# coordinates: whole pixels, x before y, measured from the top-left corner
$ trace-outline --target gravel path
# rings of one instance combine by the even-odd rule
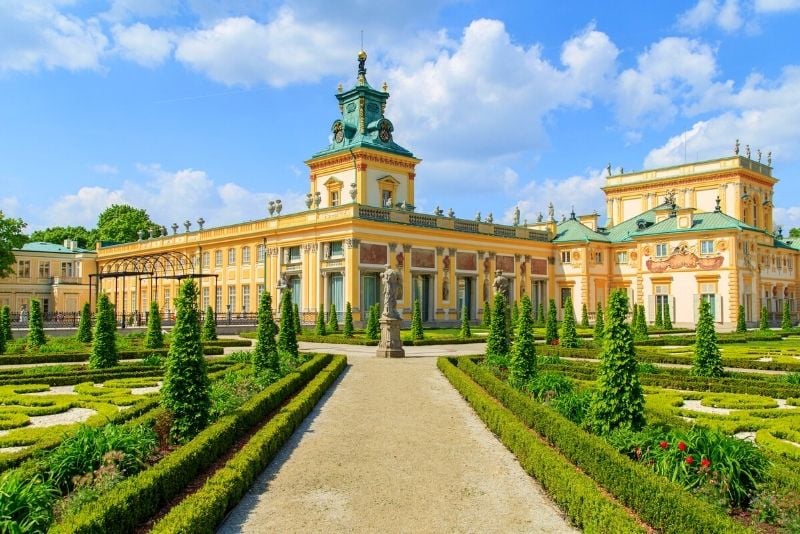
[[[374,358],[375,347],[338,347],[330,352],[347,352],[350,365],[222,525],[219,532],[556,532],[575,532],[534,479],[527,475],[506,448],[495,438],[436,368],[434,357],[415,357],[393,360]],[[424,356],[431,348],[435,353],[452,352],[477,353],[476,347],[453,346],[443,352],[442,347],[407,347],[409,356]],[[323,351],[317,344],[312,349]]]

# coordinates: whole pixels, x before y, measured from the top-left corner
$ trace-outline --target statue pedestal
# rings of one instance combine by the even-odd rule
[[[377,348],[376,357],[395,358],[401,358],[405,356],[400,335],[400,328],[402,320],[398,318],[381,317],[379,321],[381,328],[381,338]]]

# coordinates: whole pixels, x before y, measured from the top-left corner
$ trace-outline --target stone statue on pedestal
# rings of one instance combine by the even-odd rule
[[[503,272],[500,270],[495,270],[495,277],[493,286],[495,293],[501,293],[506,301],[508,302],[509,292],[509,281],[507,277],[503,276]]]
[[[387,266],[386,270],[380,275],[383,283],[383,310],[382,317],[397,319],[401,318],[396,308],[398,289],[400,285],[400,277],[397,271]]]
[[[383,312],[380,319],[381,337],[376,352],[376,356],[392,358],[405,356],[400,335],[400,328],[402,320],[396,308],[401,279],[398,272],[387,265],[386,269],[381,275],[383,286]]]

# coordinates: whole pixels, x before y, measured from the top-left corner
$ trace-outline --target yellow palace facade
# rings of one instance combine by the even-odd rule
[[[366,308],[380,300],[379,275],[388,265],[402,273],[402,291],[397,307],[409,321],[414,300],[420,300],[424,322],[433,325],[454,324],[464,307],[472,320],[481,319],[484,302],[493,298],[492,282],[498,270],[509,279],[513,300],[528,294],[536,307],[554,298],[560,311],[570,295],[579,316],[583,304],[592,313],[614,288],[625,288],[634,302],[643,304],[651,321],[657,307],[668,302],[675,325],[694,324],[698,299],[709,299],[720,326],[735,325],[739,304],[744,304],[748,320],[756,322],[761,305],[778,315],[786,299],[793,305],[798,279],[798,244],[772,233],[772,192],[775,182],[771,166],[738,154],[722,159],[636,173],[609,175],[604,189],[607,200],[607,227],[599,227],[599,215],[571,216],[557,222],[552,212],[532,225],[498,224],[490,218],[462,219],[438,209],[431,215],[416,211],[414,193],[418,158],[394,142],[392,122],[384,114],[389,95],[386,85],[379,91],[366,83],[365,54],[360,53],[357,84],[347,92],[340,87],[336,96],[341,116],[331,124],[332,144],[306,161],[310,173],[305,211],[283,215],[280,202],[269,204],[270,217],[222,227],[192,230],[188,220],[180,233],[176,223],[148,238],[143,230],[137,242],[98,247],[95,289],[110,293],[119,313],[143,312],[154,298],[168,315],[181,278],[194,277],[201,286],[202,307],[210,306],[219,314],[246,314],[256,312],[259,294],[268,289],[275,297],[288,288],[306,323],[313,322],[318,310],[334,304],[339,313],[350,302],[356,322],[363,319]]]

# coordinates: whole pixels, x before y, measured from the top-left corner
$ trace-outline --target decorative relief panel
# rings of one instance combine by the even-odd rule
[[[385,245],[373,244],[368,244],[362,243],[359,248],[359,256],[361,264],[380,265],[386,265],[388,262],[388,257],[387,248]]]
[[[456,256],[456,269],[464,271],[477,271],[477,257],[475,253],[470,253],[458,252]]]
[[[413,268],[428,268],[432,269],[435,268],[435,253],[433,250],[417,249],[412,249],[411,253],[412,255],[412,259],[411,264]]]
[[[514,256],[496,255],[496,270],[501,270],[505,274],[512,274],[515,272],[514,263]]]
[[[547,275],[547,260],[543,259],[534,259],[536,258],[530,260],[530,271],[531,275]]]

